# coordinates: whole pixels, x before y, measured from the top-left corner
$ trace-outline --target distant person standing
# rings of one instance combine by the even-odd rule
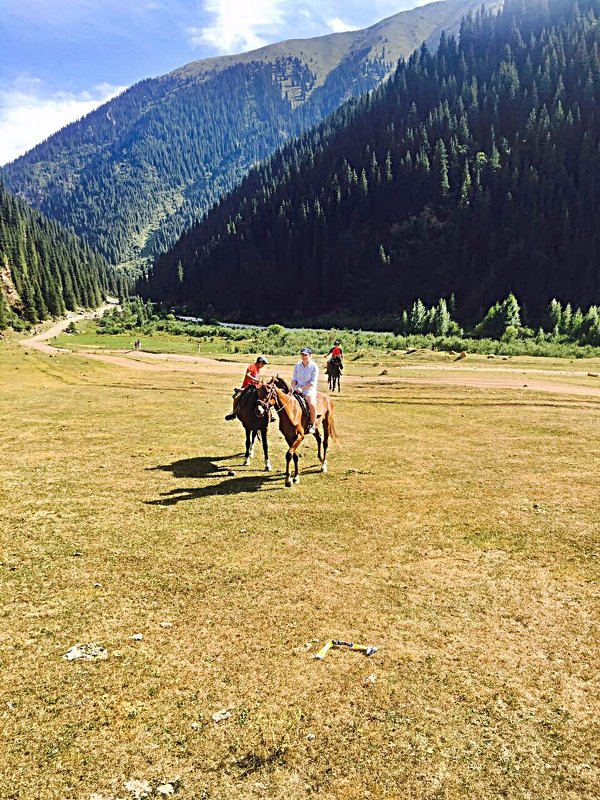
[[[312,361],[312,350],[307,347],[300,349],[301,360],[297,362],[294,368],[291,387],[293,391],[300,392],[306,401],[310,415],[310,424],[305,434],[314,433],[315,429],[317,394],[317,386],[319,374],[319,369],[316,363]]]
[[[141,348],[141,340],[139,339],[138,338],[135,342],[134,347],[136,351],[140,350]]]

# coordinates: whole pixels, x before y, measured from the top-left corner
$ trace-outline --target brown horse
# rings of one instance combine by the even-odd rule
[[[235,413],[245,429],[246,437],[246,446],[244,466],[248,466],[254,454],[254,446],[257,435],[260,434],[262,443],[265,462],[265,471],[271,471],[272,467],[269,459],[267,434],[270,414],[263,404],[258,402],[256,390],[248,391],[247,395],[238,405]]]
[[[286,469],[285,482],[286,488],[299,481],[299,474],[297,449],[305,436],[305,432],[310,422],[309,414],[304,411],[296,394],[292,392],[285,381],[278,376],[258,388],[258,400],[267,413],[271,406],[277,411],[279,418],[279,429],[288,443],[288,450],[286,454]],[[337,441],[333,412],[333,403],[328,395],[318,392],[316,408],[317,413],[314,434],[317,441],[319,459],[322,472],[327,472],[327,453],[329,437]],[[294,464],[293,480],[290,476],[290,465],[293,458]],[[318,427],[322,423],[323,433],[322,438]]]

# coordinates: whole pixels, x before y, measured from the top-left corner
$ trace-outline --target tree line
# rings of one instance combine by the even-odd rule
[[[65,311],[83,307],[97,307],[107,293],[124,293],[126,289],[124,278],[118,276],[105,260],[74,234],[55,221],[50,220],[13,195],[0,182],[0,329],[10,327],[20,329],[48,318],[63,315]]]

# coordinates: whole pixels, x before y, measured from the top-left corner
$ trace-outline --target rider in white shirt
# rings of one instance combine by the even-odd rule
[[[310,414],[310,425],[306,432],[307,434],[314,433],[314,426],[316,415],[317,391],[317,385],[319,374],[319,367],[312,360],[312,350],[307,347],[301,349],[301,361],[297,362],[294,368],[292,383],[292,391],[300,391],[307,403]]]

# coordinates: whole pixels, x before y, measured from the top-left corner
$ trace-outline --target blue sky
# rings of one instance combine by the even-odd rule
[[[0,0],[0,165],[10,161],[62,127],[139,80],[163,74],[193,60],[221,54],[242,52],[284,39],[316,36],[337,31],[366,27],[389,15],[424,4],[426,0],[249,0]]]

